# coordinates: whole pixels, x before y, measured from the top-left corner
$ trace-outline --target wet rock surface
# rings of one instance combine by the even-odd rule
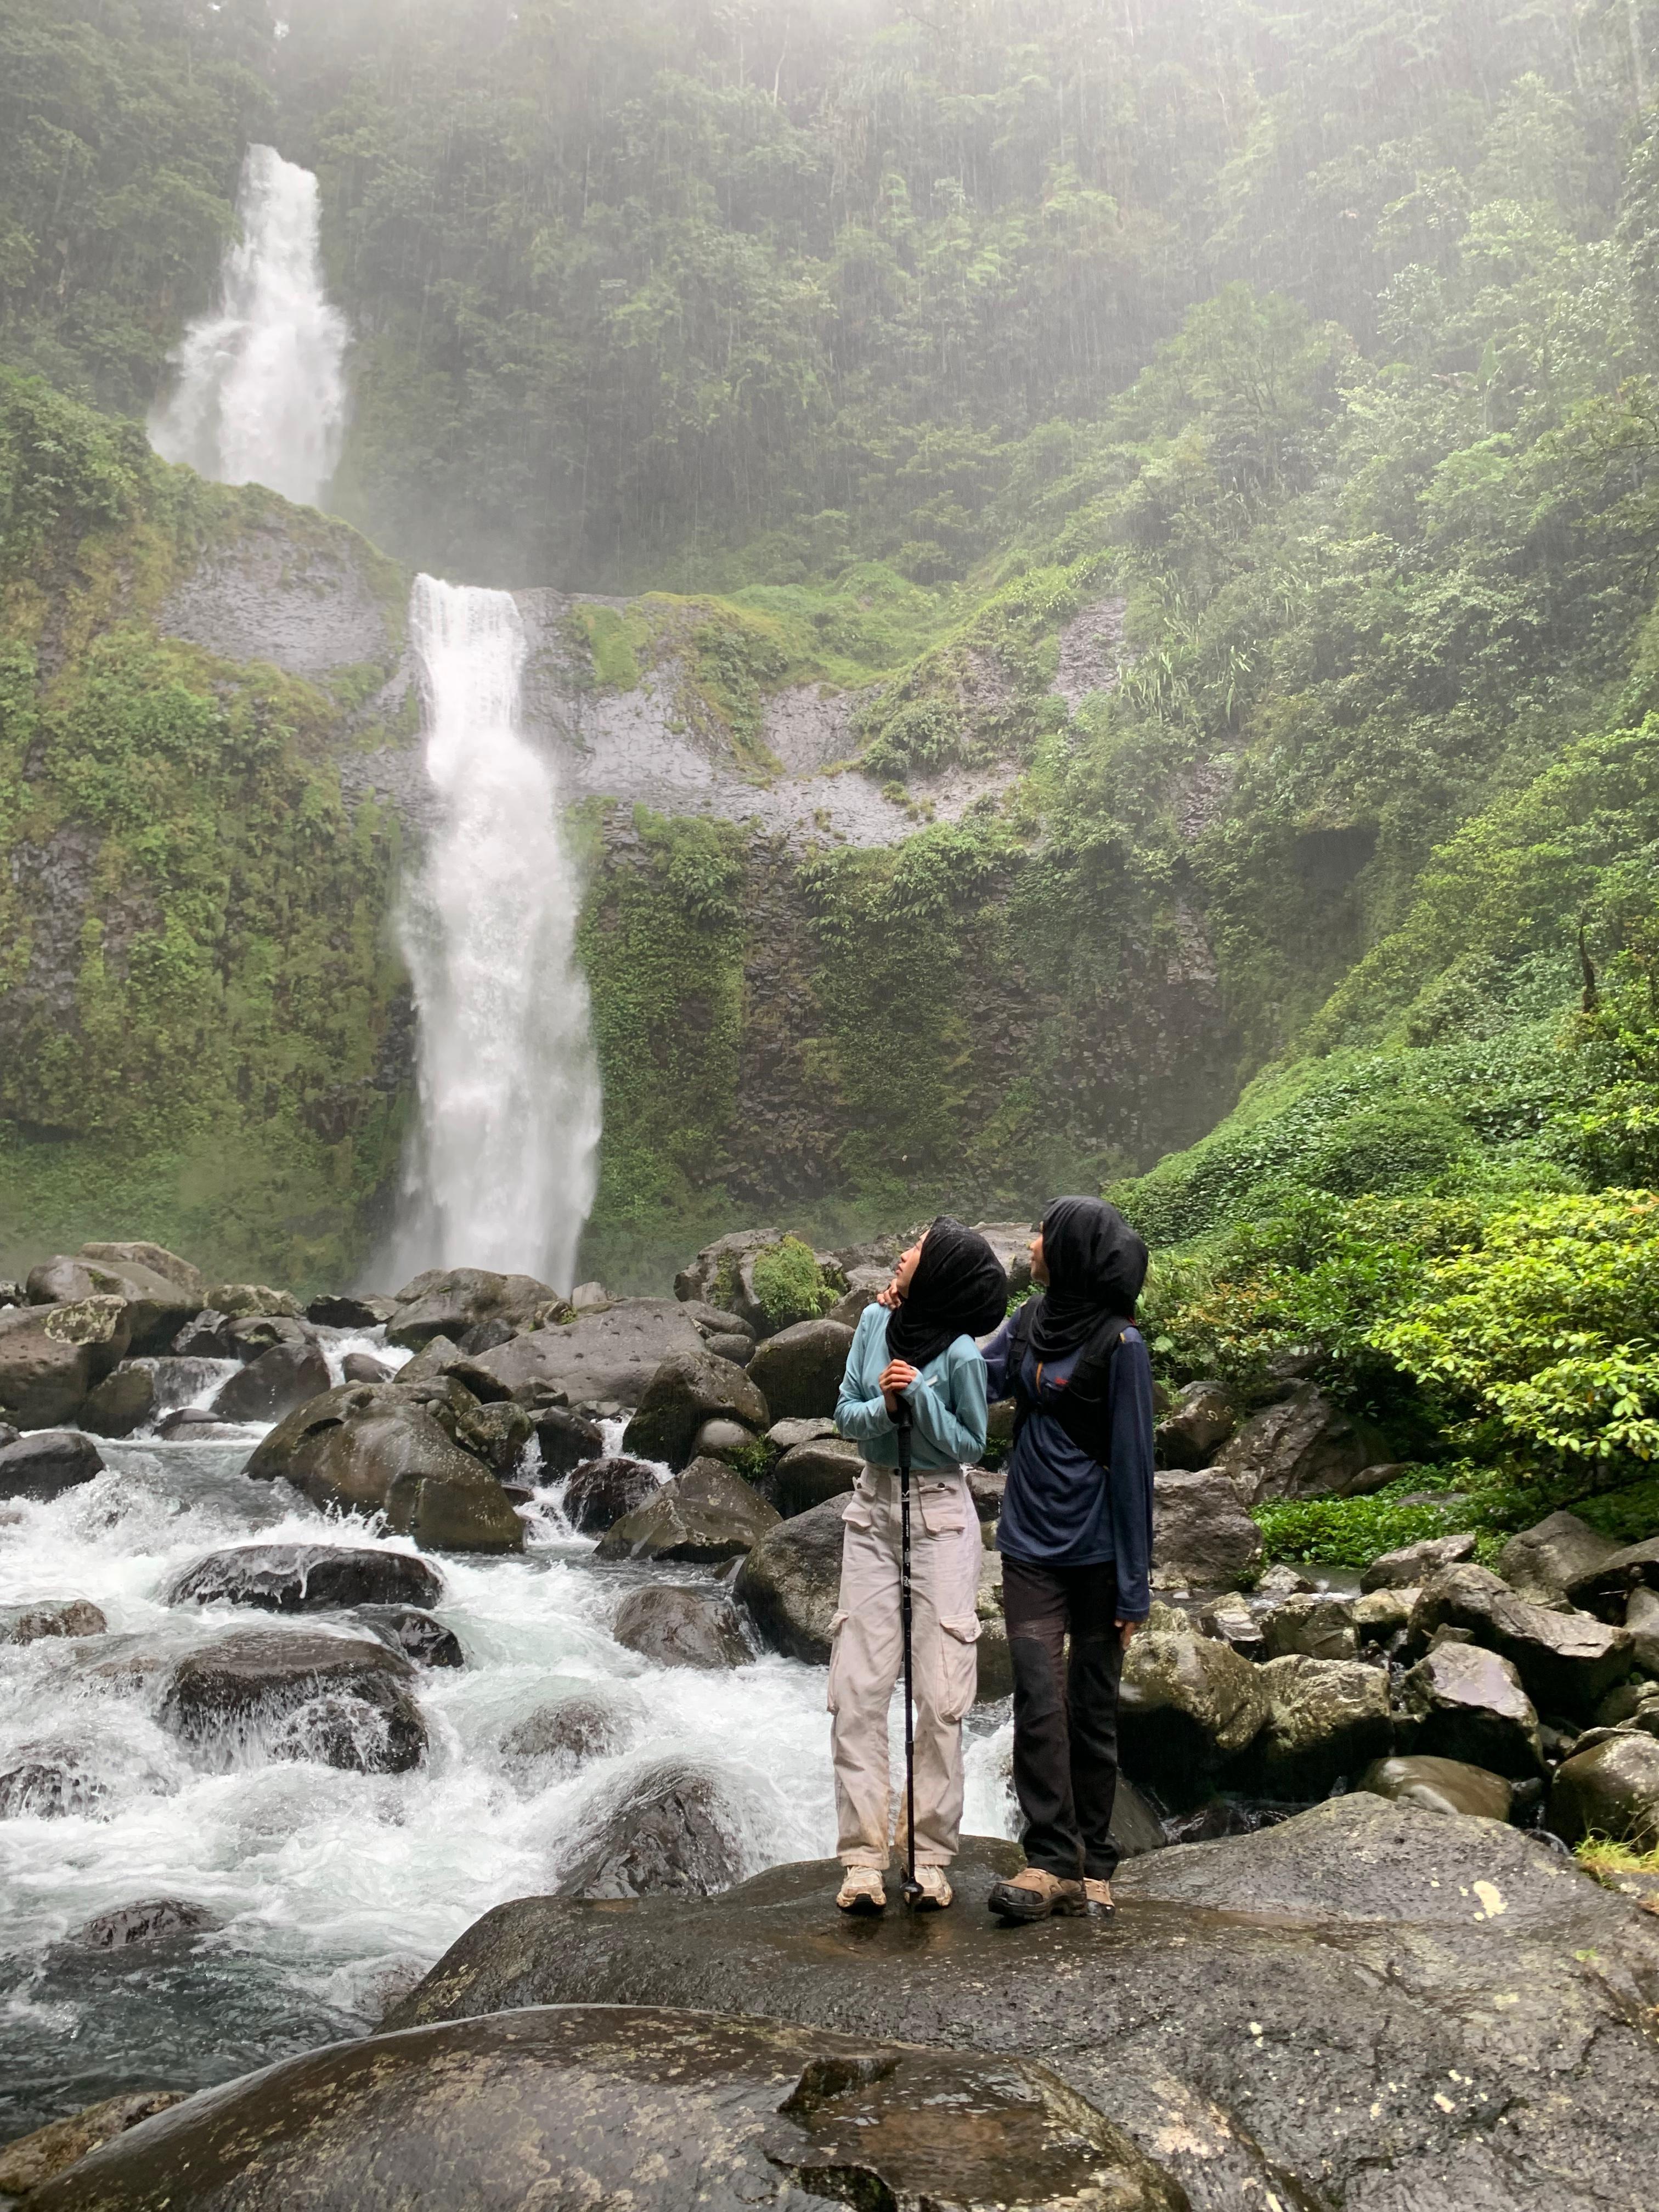
[[[658,1366],[624,1433],[622,1448],[629,1455],[665,1463],[678,1472],[691,1460],[698,1431],[710,1419],[726,1418],[754,1433],[765,1429],[770,1419],[767,1401],[744,1370],[718,1356],[701,1343],[697,1350],[674,1351]]]
[[[605,1449],[604,1435],[598,1424],[557,1407],[541,1409],[534,1419],[534,1434],[540,1451],[544,1479],[550,1480],[572,1473],[584,1463],[602,1458]]]
[[[220,1419],[234,1422],[274,1422],[328,1390],[331,1380],[325,1358],[315,1343],[277,1344],[271,1346],[228,1378],[216,1396],[211,1409]]]
[[[98,1915],[71,1932],[66,1940],[89,1949],[123,1953],[133,1947],[213,1930],[222,1925],[217,1916],[205,1906],[190,1901],[163,1898],[145,1900]]]
[[[972,1846],[955,1869],[959,1908],[927,1919],[837,1922],[832,1863],[780,1869],[703,1904],[648,1899],[629,1907],[525,1899],[484,1917],[392,2016],[395,2026],[554,2002],[709,2005],[991,2052],[1036,2054],[1121,2126],[1183,2187],[1195,2212],[1236,2212],[1253,2203],[1376,2212],[1534,2212],[1582,2203],[1646,2212],[1659,2051],[1641,2018],[1659,1990],[1659,1927],[1540,1843],[1493,1823],[1439,1814],[1360,1793],[1249,1837],[1147,1854],[1120,1869],[1114,1919],[1003,1930],[983,1909],[989,1882],[1018,1856],[1008,1845]]]
[[[101,1610],[88,1600],[75,1598],[0,1607],[0,1644],[26,1644],[46,1638],[74,1638],[106,1634],[108,1624]]]
[[[1232,1483],[1241,1503],[1248,1506],[1272,1499],[1352,1495],[1382,1485],[1364,1480],[1369,1470],[1380,1470],[1389,1456],[1385,1439],[1373,1425],[1343,1411],[1310,1385],[1302,1384],[1284,1401],[1252,1415],[1236,1431],[1213,1461],[1215,1470]],[[1382,1480],[1391,1480],[1395,1469],[1389,1468]]]
[[[708,1586],[653,1583],[629,1594],[619,1606],[611,1627],[616,1641],[645,1657],[667,1666],[715,1669],[746,1665],[752,1658],[730,1597]]]
[[[1424,1585],[1410,1621],[1413,1639],[1425,1640],[1442,1626],[1467,1629],[1483,1647],[1510,1660],[1541,1715],[1589,1719],[1602,1695],[1627,1674],[1634,1660],[1629,1634],[1583,1613],[1558,1612],[1520,1598],[1494,1573],[1470,1564],[1447,1568]]]
[[[196,1562],[174,1581],[166,1595],[168,1604],[227,1602],[287,1613],[368,1605],[407,1604],[423,1607],[441,1601],[443,1580],[424,1560],[380,1548],[296,1544],[253,1544],[214,1553]]]
[[[800,1322],[777,1332],[758,1346],[745,1372],[764,1398],[773,1419],[823,1418],[833,1414],[854,1331],[846,1324],[827,1318]]]
[[[1443,1568],[1473,1559],[1477,1540],[1472,1533],[1463,1533],[1422,1540],[1379,1556],[1363,1571],[1361,1590],[1367,1593],[1387,1587],[1421,1586]]]
[[[1383,1669],[1354,1662],[1316,1658],[1297,1654],[1267,1661],[1257,1669],[1267,1705],[1266,1720],[1249,1752],[1249,1767],[1263,1794],[1276,1800],[1297,1802],[1322,1796],[1340,1782],[1352,1783],[1372,1761],[1389,1752],[1393,1742],[1388,1677]]]
[[[782,1517],[790,1519],[833,1499],[842,1498],[854,1489],[863,1462],[857,1446],[829,1437],[799,1443],[787,1451],[767,1476],[763,1489]]]
[[[21,1817],[52,1818],[96,1814],[104,1808],[109,1793],[104,1781],[86,1765],[80,1746],[71,1741],[54,1739],[22,1744],[0,1771],[0,1820]]]
[[[599,1544],[597,1556],[605,1560],[637,1559],[678,1563],[716,1564],[746,1554],[780,1519],[776,1510],[719,1460],[700,1458],[610,1528]]]
[[[40,2212],[404,2212],[421,2203],[495,2208],[627,2205],[640,2212],[746,2212],[757,2204],[799,2212],[837,2201],[870,2207],[1089,2207],[1089,2212],[1176,2212],[1182,2199],[1155,2166],[1079,2095],[1040,2066],[758,2021],[667,2010],[586,2007],[529,2010],[331,2046],[196,2098],[107,2145],[40,2194]]]
[[[155,1402],[155,1376],[152,1365],[124,1362],[92,1388],[77,1416],[82,1428],[96,1435],[116,1438],[125,1437],[151,1418]]]
[[[22,1305],[0,1310],[0,1416],[22,1431],[46,1430],[72,1420],[92,1386],[126,1356],[131,1342],[127,1302],[119,1297],[98,1295],[46,1306]]]
[[[512,1324],[527,1323],[540,1307],[561,1304],[552,1286],[534,1278],[465,1267],[427,1270],[392,1295],[394,1310],[386,1323],[386,1342],[417,1352],[439,1334],[458,1340],[476,1327],[499,1319]]]
[[[543,1775],[572,1775],[591,1762],[623,1752],[633,1741],[644,1717],[642,1704],[617,1683],[598,1686],[581,1684],[537,1707],[507,1731],[501,1742],[501,1758],[510,1770],[538,1782]]]
[[[368,1604],[356,1607],[352,1619],[393,1652],[399,1653],[419,1668],[459,1668],[466,1665],[465,1650],[455,1632],[423,1608],[406,1604]]]
[[[354,1771],[400,1772],[417,1764],[426,1751],[426,1728],[408,1687],[415,1673],[409,1661],[377,1640],[307,1632],[249,1630],[234,1632],[182,1658],[172,1668],[161,1703],[161,1720],[190,1743],[198,1757],[234,1764],[251,1745],[263,1744],[273,1758],[313,1759],[325,1765]]]
[[[656,1370],[671,1353],[700,1352],[703,1340],[678,1301],[665,1298],[636,1298],[619,1302],[602,1311],[581,1315],[574,1322],[542,1328],[479,1355],[469,1364],[500,1390],[534,1411],[548,1404],[640,1406]]]
[[[582,1534],[599,1534],[650,1500],[661,1485],[655,1468],[628,1456],[594,1460],[578,1466],[570,1475],[563,1497],[563,1509],[573,1527]]]
[[[1545,1604],[1565,1598],[1573,1583],[1599,1569],[1620,1548],[1571,1512],[1559,1511],[1508,1540],[1495,1562],[1497,1572],[1521,1597]]]
[[[0,2148],[0,2200],[21,2198],[68,2169],[91,2151],[141,2122],[183,2101],[182,2092],[158,2088],[128,2091],[99,2102]]]
[[[1433,1812],[1506,1821],[1510,1816],[1514,1794],[1513,1785],[1504,1778],[1464,1762],[1427,1756],[1403,1756],[1378,1759],[1360,1777],[1359,1788],[1381,1796]]]
[[[1207,1795],[1222,1771],[1249,1749],[1266,1721],[1267,1707],[1261,1668],[1222,1642],[1155,1627],[1137,1635],[1125,1656],[1120,1703],[1120,1741],[1126,1769],[1176,1806],[1190,1804]]]
[[[1240,1503],[1236,1487],[1224,1476],[1211,1471],[1158,1473],[1154,1480],[1153,1584],[1160,1589],[1218,1590],[1234,1585],[1254,1568],[1262,1555],[1261,1531]]]
[[[1573,1605],[1587,1607],[1606,1620],[1619,1620],[1632,1592],[1638,1588],[1659,1589],[1659,1535],[1615,1552],[1597,1565],[1576,1577],[1567,1593]]]
[[[43,1430],[20,1436],[13,1442],[0,1446],[0,1500],[12,1498],[46,1501],[94,1479],[104,1471],[104,1462],[93,1438],[74,1431]]]
[[[1659,1850],[1659,1741],[1642,1730],[1615,1734],[1568,1759],[1557,1769],[1549,1793],[1550,1825],[1567,1841],[1574,1844],[1589,1836],[1601,1836],[1642,1851]]]
[[[1399,1692],[1407,1740],[1401,1748],[1484,1767],[1514,1780],[1540,1775],[1543,1764],[1538,1716],[1511,1662],[1471,1644],[1448,1641],[1432,1650],[1405,1674]]]
[[[605,1813],[597,1835],[580,1847],[575,1865],[561,1883],[557,1894],[568,1898],[615,1899],[659,1894],[703,1897],[730,1887],[744,1872],[738,1818],[718,1777],[682,1760],[665,1760],[633,1779],[623,1796]]]
[[[1159,1468],[1175,1470],[1195,1470],[1205,1466],[1237,1425],[1238,1408],[1231,1390],[1221,1382],[1200,1380],[1184,1387],[1174,1408],[1155,1425],[1155,1453]]]
[[[733,1585],[733,1597],[746,1609],[764,1646],[787,1656],[827,1666],[830,1650],[830,1628],[838,1595],[844,1534],[842,1501],[836,1497],[770,1529],[746,1557]]]

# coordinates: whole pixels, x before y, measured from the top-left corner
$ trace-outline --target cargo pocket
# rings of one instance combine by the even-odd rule
[[[924,1482],[920,1486],[917,1503],[923,1527],[930,1536],[960,1532],[966,1527],[970,1502],[964,1484]]]
[[[947,1722],[957,1722],[964,1718],[975,1702],[977,1692],[977,1646],[981,1626],[975,1615],[940,1620],[943,1693],[940,1717]]]
[[[843,1627],[849,1615],[842,1609],[834,1614],[830,1626],[830,1656],[826,1697],[827,1709],[832,1713],[838,1711],[840,1682],[842,1662]]]

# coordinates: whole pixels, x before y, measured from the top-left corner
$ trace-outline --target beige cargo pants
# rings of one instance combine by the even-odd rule
[[[890,1774],[889,1713],[892,1691],[902,1674],[900,1493],[897,1471],[864,1467],[844,1514],[844,1542],[838,1609],[833,1620],[829,1690],[838,1826],[838,1855],[845,1865],[886,1868],[894,1825],[904,1818],[903,1771]],[[911,1488],[913,1664],[915,1683],[915,1863],[945,1865],[958,1849],[963,1795],[961,1723],[975,1698],[978,1622],[975,1606],[983,1548],[977,1516],[962,1472],[951,1469],[913,1474]]]

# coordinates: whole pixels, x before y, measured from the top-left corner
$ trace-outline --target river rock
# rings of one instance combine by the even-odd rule
[[[94,1815],[106,1810],[107,1788],[102,1779],[86,1766],[81,1746],[65,1740],[29,1741],[16,1748],[0,1769],[0,1819],[27,1817],[46,1818]]]
[[[571,1473],[585,1463],[602,1459],[605,1449],[604,1434],[598,1424],[561,1407],[549,1407],[540,1410],[534,1418],[534,1432],[540,1451],[544,1479],[550,1481]]]
[[[1268,1660],[1255,1669],[1267,1705],[1266,1721],[1250,1753],[1250,1767],[1264,1795],[1279,1799],[1302,1799],[1324,1796],[1339,1780],[1353,1778],[1393,1748],[1389,1678],[1384,1669],[1360,1663],[1293,1655]]]
[[[115,1296],[96,1296],[51,1306],[30,1305],[0,1310],[0,1414],[21,1431],[47,1430],[73,1419],[92,1386],[127,1355],[131,1339],[126,1300]]]
[[[1217,1381],[1196,1381],[1184,1387],[1174,1409],[1156,1424],[1154,1437],[1156,1462],[1163,1468],[1194,1471],[1204,1467],[1234,1431],[1238,1418],[1238,1407],[1227,1385]]]
[[[311,1300],[305,1310],[305,1319],[318,1326],[351,1331],[368,1331],[391,1322],[398,1310],[395,1298],[368,1294],[332,1294],[322,1295]]]
[[[394,1371],[390,1366],[368,1353],[353,1352],[343,1356],[341,1362],[342,1377],[344,1382],[374,1383],[390,1380]]]
[[[683,1310],[708,1342],[717,1337],[736,1335],[744,1339],[751,1349],[757,1340],[755,1328],[735,1313],[696,1300],[682,1301]]]
[[[718,1416],[703,1422],[693,1440],[691,1458],[712,1457],[729,1464],[746,1456],[753,1450],[757,1439],[751,1431],[735,1420]]]
[[[1196,2212],[1343,2203],[1364,2212],[1551,2212],[1552,2200],[1641,2212],[1659,2085],[1659,2048],[1642,2022],[1643,1995],[1659,1972],[1659,1926],[1530,1838],[1490,1822],[1455,1820],[1358,1791],[1255,1834],[1136,1857],[1119,1869],[1112,1921],[1054,1921],[1009,1936],[983,1909],[990,1882],[1019,1863],[1013,1846],[969,1841],[951,1872],[960,1902],[950,1915],[837,1924],[829,1905],[839,1870],[832,1861],[776,1869],[713,1899],[647,1899],[629,1907],[521,1898],[478,1921],[392,2017],[397,2027],[593,1998],[861,2026],[868,2033],[1042,2059],[1168,2169]],[[1549,2098],[1516,2097],[1516,2082],[1549,2083]]]
[[[651,1584],[629,1593],[619,1606],[611,1627],[616,1642],[662,1665],[716,1670],[750,1664],[751,1656],[730,1597],[711,1587]]]
[[[1384,1758],[1375,1761],[1360,1778],[1358,1788],[1389,1799],[1410,1803],[1432,1812],[1508,1821],[1515,1793],[1510,1781],[1489,1771],[1455,1759],[1419,1755]]]
[[[287,1313],[250,1314],[225,1321],[223,1334],[228,1354],[247,1364],[258,1360],[264,1353],[281,1346],[298,1349],[316,1344],[315,1331],[302,1320]]]
[[[163,1898],[144,1900],[97,1915],[71,1932],[65,1941],[90,1949],[124,1952],[137,1945],[214,1930],[222,1925],[218,1917],[206,1906],[186,1900]]]
[[[1154,1478],[1153,1588],[1163,1589],[1215,1590],[1237,1585],[1259,1562],[1263,1549],[1260,1530],[1240,1504],[1236,1488],[1227,1479],[1212,1471],[1158,1473]]]
[[[1297,1655],[1322,1660],[1351,1661],[1358,1657],[1358,1641],[1351,1601],[1328,1594],[1291,1596],[1262,1617],[1262,1635],[1266,1656],[1272,1659]]]
[[[844,1269],[849,1287],[829,1310],[827,1317],[854,1329],[865,1310],[876,1302],[893,1274],[892,1262],[857,1264]]]
[[[0,1499],[49,1500],[94,1478],[104,1471],[104,1463],[92,1438],[76,1431],[66,1430],[37,1430],[0,1447]]]
[[[1627,1632],[1608,1626],[1586,1613],[1557,1612],[1517,1597],[1495,1573],[1467,1563],[1443,1570],[1425,1584],[1413,1613],[1410,1632],[1419,1647],[1442,1626],[1468,1629],[1480,1644],[1511,1660],[1540,1712],[1588,1720],[1604,1693],[1629,1673],[1634,1658]]]
[[[660,1486],[658,1470],[643,1462],[622,1455],[592,1460],[575,1468],[564,1491],[563,1509],[573,1527],[583,1534],[602,1534],[649,1501]]]
[[[1317,1586],[1300,1568],[1288,1562],[1277,1562],[1261,1574],[1254,1585],[1258,1599],[1278,1602],[1293,1595],[1312,1594]]]
[[[78,1417],[83,1427],[94,1434],[113,1438],[126,1437],[151,1418],[156,1397],[155,1370],[149,1364],[123,1363],[93,1387],[82,1406]]]
[[[481,1405],[451,1376],[445,1406],[432,1405],[434,1416],[454,1441],[488,1466],[503,1481],[516,1476],[521,1458],[535,1431],[529,1413],[510,1400]]]
[[[1640,1584],[1630,1592],[1626,1602],[1625,1626],[1631,1636],[1635,1664],[1649,1674],[1659,1678],[1659,1590]]]
[[[48,1638],[76,1638],[104,1634],[108,1631],[106,1617],[98,1607],[83,1598],[38,1601],[0,1607],[0,1645],[21,1645]]]
[[[166,1595],[167,1604],[226,1602],[289,1614],[377,1603],[428,1606],[441,1601],[443,1581],[423,1560],[386,1548],[299,1543],[256,1543],[215,1552],[193,1563],[176,1578]]]
[[[1388,1458],[1386,1443],[1374,1425],[1340,1409],[1310,1384],[1301,1384],[1285,1401],[1267,1407],[1243,1423],[1213,1461],[1214,1469],[1231,1481],[1242,1504],[1248,1506],[1272,1499],[1357,1495],[1369,1486],[1361,1478]]]
[[[975,1641],[975,1703],[988,1704],[1012,1696],[1014,1686],[1012,1656],[1007,1634],[1003,1593],[1003,1559],[994,1548],[982,1551],[975,1599],[975,1615],[978,1632]]]
[[[731,1887],[744,1873],[739,1819],[716,1777],[681,1759],[663,1761],[631,1780],[625,1796],[611,1808],[596,1835],[579,1844],[574,1865],[560,1883],[556,1894],[570,1898],[617,1899],[665,1893],[702,1897]]]
[[[429,1338],[422,1350],[415,1354],[397,1370],[397,1380],[404,1385],[445,1378],[452,1370],[465,1364],[465,1356],[456,1341],[442,1334]],[[492,1400],[505,1395],[497,1389],[488,1394]]]
[[[702,1249],[690,1264],[674,1276],[674,1291],[678,1300],[734,1315],[752,1334],[763,1335],[771,1326],[753,1287],[752,1266],[755,1257],[782,1243],[784,1232],[774,1227],[732,1232]]]
[[[988,1544],[994,1541],[994,1527],[1000,1517],[1006,1493],[1006,1474],[1004,1468],[992,1469],[981,1466],[967,1468],[964,1471],[969,1493]]]
[[[386,1342],[416,1352],[439,1334],[458,1340],[479,1323],[501,1318],[511,1323],[527,1323],[538,1308],[558,1300],[553,1286],[527,1275],[506,1275],[477,1268],[426,1270],[394,1294],[395,1311],[386,1323]]]
[[[228,1322],[262,1317],[282,1317],[298,1322],[303,1316],[299,1301],[289,1292],[261,1284],[216,1284],[208,1288],[205,1303],[208,1308],[226,1316]]]
[[[599,1685],[581,1683],[538,1706],[505,1733],[501,1747],[503,1762],[520,1778],[538,1788],[576,1772],[587,1765],[625,1753],[642,1729],[646,1716],[643,1703],[619,1683]]]
[[[785,1455],[769,1473],[764,1487],[778,1511],[786,1519],[793,1517],[828,1501],[842,1498],[854,1488],[863,1462],[858,1446],[833,1437],[797,1445]]]
[[[766,1432],[765,1440],[780,1457],[800,1445],[836,1438],[837,1432],[833,1417],[812,1417],[775,1421]]]
[[[1497,1572],[1521,1597],[1547,1605],[1565,1599],[1572,1583],[1594,1574],[1620,1548],[1571,1512],[1559,1510],[1533,1527],[1509,1539],[1497,1561]]]
[[[811,2212],[844,2191],[858,2205],[994,2212],[1016,2203],[1085,2207],[1091,2212],[1174,2212],[1182,2199],[1118,2130],[1042,2067],[961,2052],[884,2046],[872,2038],[697,2013],[586,2007],[532,2011],[330,2046],[197,2098],[96,2151],[40,2197],[43,2212],[404,2212],[418,2203],[472,2208],[630,2207],[630,2212]]]
[[[781,1516],[749,1485],[715,1459],[699,1459],[666,1485],[660,1486],[607,1531],[596,1549],[599,1559],[631,1559],[713,1565],[746,1554]]]
[[[538,1328],[469,1362],[465,1377],[471,1389],[474,1372],[500,1394],[512,1397],[535,1413],[547,1405],[639,1407],[659,1366],[674,1352],[702,1352],[702,1339],[675,1299],[635,1298],[620,1301],[603,1311],[579,1316],[574,1321]]]
[[[1257,1660],[1266,1653],[1261,1616],[1238,1592],[1228,1590],[1200,1608],[1194,1619],[1201,1634],[1219,1638],[1246,1657]]]
[[[1544,1769],[1538,1717],[1512,1662],[1477,1645],[1447,1642],[1432,1650],[1403,1677],[1399,1687],[1407,1750],[1474,1765],[1517,1780],[1539,1775]]]
[[[1386,1644],[1407,1625],[1420,1592],[1417,1588],[1387,1586],[1364,1594],[1352,1602],[1352,1619],[1361,1644]]]
[[[210,1409],[218,1419],[231,1422],[273,1422],[326,1393],[331,1386],[325,1357],[313,1341],[296,1345],[276,1344],[229,1377],[216,1395]]]
[[[22,2197],[76,2164],[90,2152],[155,2115],[182,2102],[185,2093],[162,2087],[125,2091],[47,2124],[0,2148],[0,2200]]]
[[[1621,1620],[1632,1590],[1639,1588],[1659,1589],[1659,1534],[1615,1552],[1598,1566],[1575,1578],[1568,1594],[1573,1604],[1589,1608],[1607,1621]]]
[[[124,1301],[128,1341],[132,1351],[140,1353],[164,1351],[185,1320],[202,1306],[201,1279],[192,1269],[193,1291],[139,1260],[95,1255],[84,1248],[79,1255],[54,1256],[32,1270],[26,1288],[31,1304],[47,1305],[111,1295]],[[129,1254],[144,1248],[103,1245],[97,1249],[100,1255]]]
[[[724,1418],[743,1425],[747,1431],[765,1430],[770,1419],[767,1401],[745,1370],[714,1356],[701,1342],[696,1349],[672,1352],[656,1368],[623,1437],[623,1450],[635,1457],[660,1462],[677,1470],[689,1464],[698,1430],[711,1418]]]
[[[758,1346],[746,1372],[763,1396],[773,1419],[826,1417],[833,1415],[854,1332],[845,1324],[826,1318],[799,1322],[773,1334]]]
[[[173,1338],[168,1349],[171,1356],[197,1358],[227,1358],[234,1356],[228,1338],[229,1317],[210,1308],[192,1316]]]
[[[1421,1586],[1443,1569],[1473,1559],[1477,1540],[1474,1533],[1462,1533],[1444,1537],[1424,1540],[1377,1557],[1362,1573],[1362,1593],[1389,1587]]]
[[[426,1751],[426,1729],[409,1689],[415,1671],[408,1660],[376,1640],[305,1632],[240,1629],[184,1656],[174,1664],[161,1699],[161,1718],[201,1755],[234,1765],[243,1746],[262,1738],[272,1757],[308,1759],[335,1767],[368,1771],[404,1771],[419,1763]]]
[[[1643,1731],[1613,1733],[1590,1748],[1575,1753],[1558,1768],[1551,1786],[1547,1811],[1550,1826],[1570,1844],[1595,1835],[1627,1844],[1638,1852],[1659,1850],[1659,1741]]]
[[[385,1514],[391,1531],[411,1535],[422,1548],[495,1551],[522,1549],[524,1527],[490,1470],[451,1440],[428,1410],[394,1384],[386,1386],[339,1385],[287,1416],[255,1447],[244,1472],[253,1480],[284,1479],[323,1509]]]
[[[843,1541],[842,1501],[837,1496],[771,1528],[744,1559],[733,1585],[733,1595],[749,1613],[761,1642],[769,1649],[816,1664],[829,1664],[831,1624],[837,1603]]]
[[[455,1632],[423,1608],[408,1603],[366,1604],[355,1608],[353,1619],[388,1647],[422,1668],[447,1668],[465,1667],[465,1651]]]
[[[1261,1669],[1221,1642],[1192,1634],[1150,1628],[1136,1636],[1125,1654],[1120,1700],[1120,1741],[1125,1768],[1173,1805],[1192,1804],[1208,1794],[1220,1769],[1240,1758],[1254,1742],[1267,1716]]]

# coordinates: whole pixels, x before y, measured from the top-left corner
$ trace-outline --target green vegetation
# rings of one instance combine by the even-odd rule
[[[826,1314],[845,1288],[827,1279],[815,1258],[811,1247],[795,1236],[786,1235],[780,1243],[758,1255],[752,1271],[756,1296],[775,1330]]]

